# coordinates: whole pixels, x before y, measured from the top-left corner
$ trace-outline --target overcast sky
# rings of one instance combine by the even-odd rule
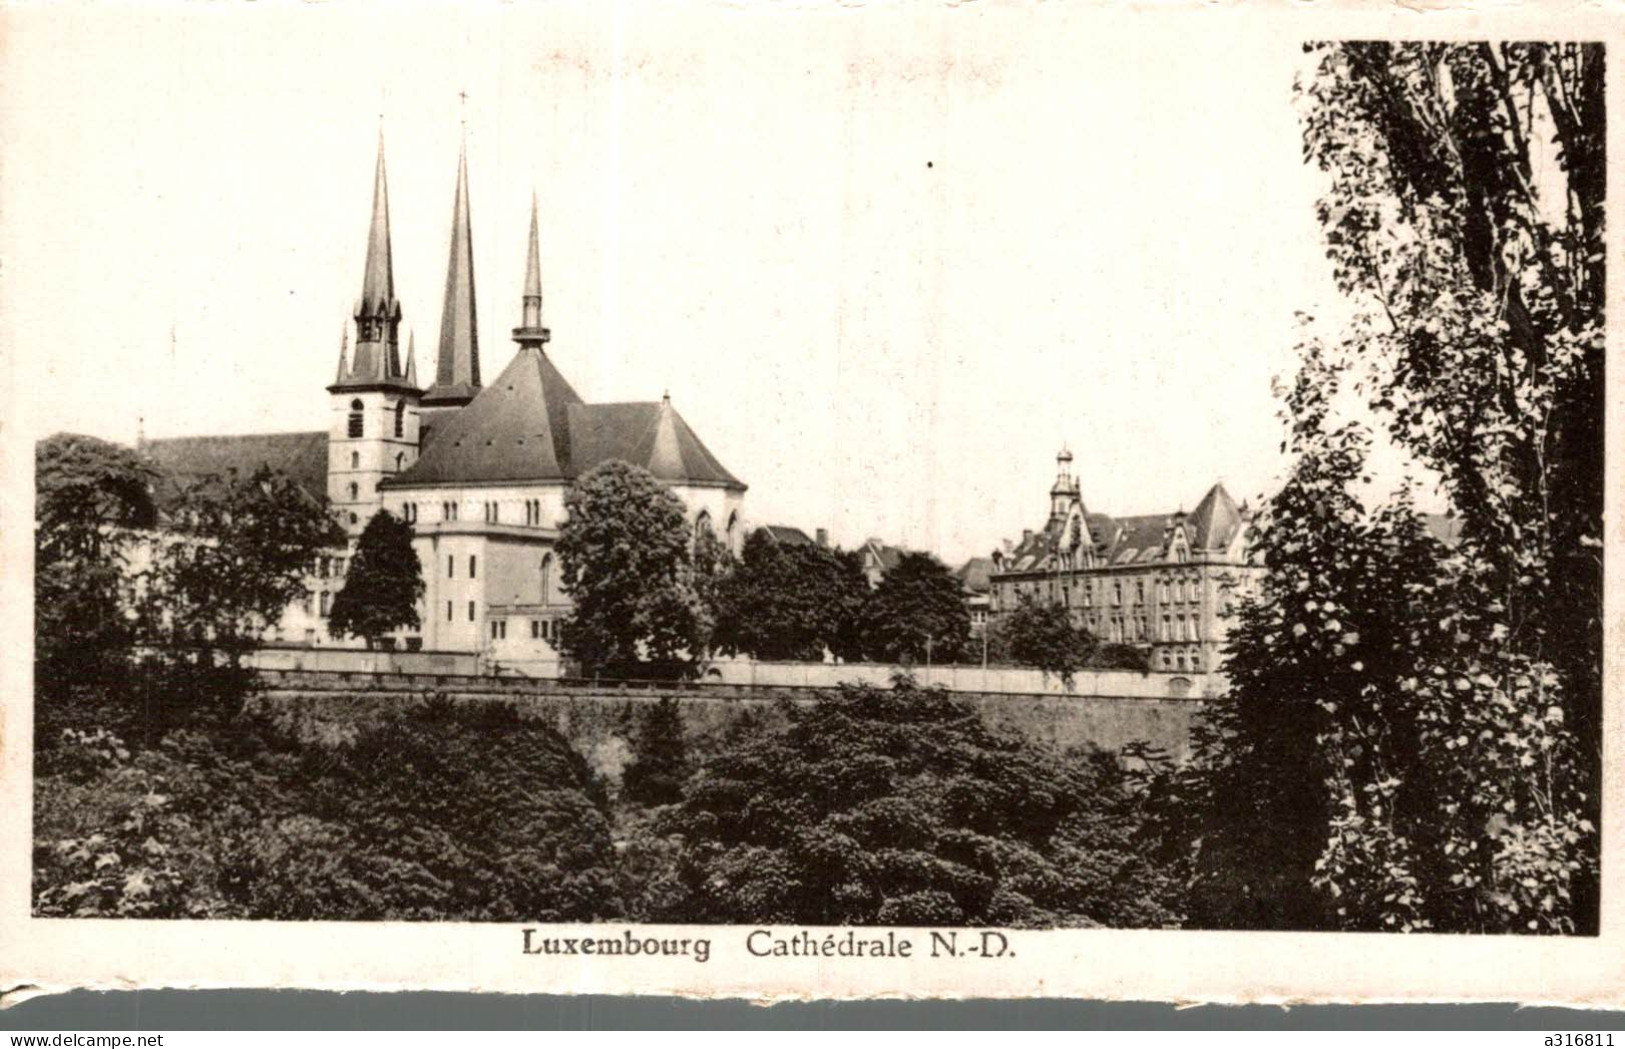
[[[1241,500],[1264,492],[1280,466],[1271,376],[1290,368],[1295,310],[1338,311],[1311,214],[1318,178],[1303,166],[1291,88],[1300,48],[1221,13],[1169,17],[1056,7],[859,8],[605,5],[415,9],[305,4],[8,10],[4,36],[4,311],[13,419],[34,436],[66,429],[131,441],[143,416],[148,436],[324,429],[341,328],[359,291],[380,114],[386,142],[396,283],[424,375],[433,372],[461,115],[466,116],[483,373],[491,380],[513,355],[530,193],[539,195],[545,307],[556,363],[588,401],[671,399],[712,450],[749,488],[751,519],[827,528],[847,545],[873,534],[959,560],[1042,522],[1058,447],[1071,444],[1089,508],[1117,515],[1188,509],[1219,479]]]

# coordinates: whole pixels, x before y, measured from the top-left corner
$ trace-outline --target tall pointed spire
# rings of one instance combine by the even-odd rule
[[[458,406],[468,403],[479,391],[481,384],[479,365],[475,288],[468,187],[465,138],[460,148],[445,293],[437,360],[436,381],[424,397],[427,406]]]
[[[415,330],[409,333],[409,338],[405,377],[406,385],[416,388],[417,384],[417,376],[415,360]]]
[[[356,341],[347,361],[342,346],[340,368],[334,387],[367,387],[402,384],[403,380],[399,359],[398,332],[402,314],[393,284],[391,241],[383,132],[379,127],[373,196],[362,290],[355,307]]]
[[[362,310],[368,312],[386,312],[394,303],[394,296],[387,187],[383,133],[380,126],[375,169],[375,182],[362,295]]]
[[[345,382],[348,376],[348,323],[341,326],[341,345],[337,373],[335,380],[336,384]]]
[[[540,272],[537,199],[533,191],[530,223],[526,273],[522,301],[522,322],[519,328],[514,329],[513,336],[522,348],[540,348],[550,340],[550,332],[542,323],[542,296]]]

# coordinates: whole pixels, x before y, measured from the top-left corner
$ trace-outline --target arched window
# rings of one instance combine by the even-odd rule
[[[404,471],[404,464],[405,454],[403,452],[397,454],[395,462],[395,471],[398,473]]]
[[[359,487],[357,483],[353,482],[349,486],[349,496],[351,501],[356,501],[359,496]]]
[[[553,554],[549,553],[542,558],[540,566],[540,582],[541,600],[544,605],[552,603]]]
[[[353,399],[350,405],[350,413],[348,421],[348,436],[352,438],[362,437],[364,428],[363,423],[363,403],[358,399]]]
[[[708,511],[702,511],[696,519],[694,533],[696,542],[704,534],[713,532],[711,518]]]
[[[359,452],[352,451],[350,464],[352,470],[359,468]]]
[[[394,415],[394,437],[401,438],[404,434],[404,416],[405,406],[404,401],[397,403]]]
[[[734,511],[729,516],[726,528],[726,542],[727,548],[731,554],[738,555],[738,512]]]

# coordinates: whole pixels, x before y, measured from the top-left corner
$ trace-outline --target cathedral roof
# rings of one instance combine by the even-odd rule
[[[325,501],[328,464],[328,433],[324,431],[248,435],[183,437],[142,441],[138,448],[159,469],[160,477],[155,494],[161,507],[172,503],[187,485],[212,475],[236,472],[241,475],[250,475],[262,466],[269,466],[286,474],[314,499]]]
[[[435,433],[411,468],[380,483],[385,488],[572,480],[608,460],[617,459],[641,466],[663,481],[741,489],[745,486],[727,471],[667,401],[585,405],[541,349],[523,348],[499,377],[464,408],[435,419]]]

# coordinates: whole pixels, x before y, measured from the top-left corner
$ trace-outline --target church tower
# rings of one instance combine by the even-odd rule
[[[381,505],[377,484],[384,478],[409,468],[416,460],[418,448],[418,409],[421,393],[417,388],[414,349],[409,343],[407,364],[402,368],[399,339],[402,310],[394,292],[383,138],[380,131],[363,286],[353,314],[356,332],[353,353],[349,351],[347,326],[341,344],[337,376],[328,389],[332,399],[328,452],[328,497],[348,535],[356,538]]]
[[[465,140],[460,147],[444,299],[434,384],[423,394],[422,405],[426,418],[470,404],[481,388],[477,318]]]

